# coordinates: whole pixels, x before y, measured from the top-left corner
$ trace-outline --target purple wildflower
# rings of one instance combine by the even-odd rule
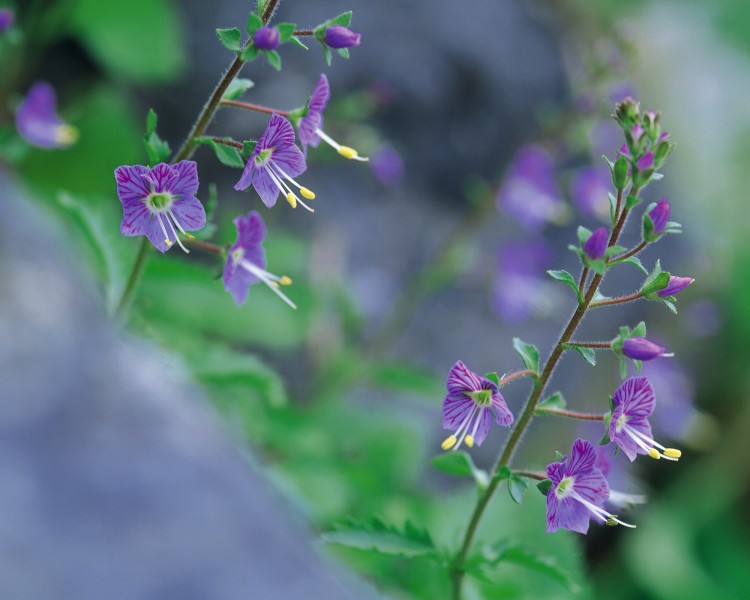
[[[241,191],[253,186],[266,206],[270,208],[275,204],[280,191],[294,209],[298,203],[311,212],[315,211],[305,204],[291,189],[287,182],[298,188],[303,197],[309,200],[316,198],[314,193],[296,182],[293,178],[304,172],[306,168],[304,155],[295,144],[295,136],[293,127],[289,121],[277,114],[273,114],[268,125],[258,141],[252,154],[248,160],[242,175],[234,188]]]
[[[377,179],[386,186],[396,186],[403,178],[405,169],[403,161],[399,153],[392,146],[386,145],[379,148],[372,156],[371,169]]]
[[[630,133],[631,137],[634,144],[638,144],[640,140],[645,132],[642,126],[638,122],[631,128]]]
[[[667,286],[661,290],[657,292],[657,296],[663,297],[674,296],[690,285],[695,281],[693,278],[686,277],[670,276],[669,282]]]
[[[334,148],[338,153],[346,158],[362,161],[369,161],[368,157],[361,157],[355,149],[340,144],[323,131],[323,113],[330,98],[330,88],[328,80],[325,74],[321,74],[319,80],[310,97],[307,114],[299,119],[298,126],[298,134],[304,151],[306,152],[308,146],[317,147],[322,140]]]
[[[60,119],[56,111],[56,99],[54,90],[51,85],[45,82],[38,82],[32,86],[16,111],[16,125],[20,134],[28,143],[41,148],[60,148],[69,146],[75,142],[78,136],[77,130]]]
[[[653,224],[653,234],[659,234],[663,232],[669,219],[670,211],[670,206],[666,198],[663,198],[652,210],[647,213]]]
[[[589,527],[591,515],[607,524],[621,524],[628,527],[635,527],[624,522],[605,510],[601,506],[609,497],[609,488],[606,478],[596,465],[597,455],[591,442],[578,438],[572,445],[570,457],[564,457],[562,461],[549,464],[546,468],[547,475],[553,485],[547,494],[547,532],[552,533],[561,528],[585,534]]]
[[[622,350],[623,354],[630,359],[644,361],[648,361],[665,355],[665,348],[643,337],[632,337],[624,340]]]
[[[609,236],[608,230],[604,227],[600,227],[593,232],[583,245],[583,251],[588,258],[592,260],[598,260],[603,258],[607,249]]]
[[[614,409],[612,413],[608,431],[610,440],[614,441],[632,462],[640,454],[647,455],[655,459],[663,458],[676,461],[682,455],[679,450],[665,447],[654,441],[648,418],[653,412],[655,407],[655,395],[652,387],[646,377],[631,377],[623,382],[615,392],[613,398]]]
[[[514,418],[496,384],[488,379],[482,377],[468,369],[459,359],[450,370],[447,381],[448,394],[444,400],[442,414],[443,429],[455,431],[441,445],[443,450],[458,449],[464,441],[470,449],[475,443],[480,446],[488,435],[493,419],[500,426],[508,426],[513,423]]]
[[[330,47],[336,49],[348,48],[361,45],[361,34],[355,32],[346,27],[338,25],[334,25],[327,28],[323,37],[323,42]]]
[[[120,228],[123,236],[136,236],[145,235],[160,252],[165,252],[176,242],[185,252],[189,252],[179,239],[178,230],[189,239],[193,237],[186,232],[200,230],[206,224],[206,213],[201,203],[195,196],[199,186],[196,163],[192,161],[181,161],[172,166],[165,163],[160,163],[150,169],[142,165],[128,166],[120,166],[114,171],[118,196],[123,206],[123,217]]]
[[[611,178],[606,170],[606,165],[603,169],[591,166],[581,169],[574,175],[571,185],[572,200],[582,214],[589,216],[595,216],[602,219],[609,219],[609,206],[607,199],[611,184]]]
[[[265,252],[262,245],[266,235],[266,229],[263,219],[257,211],[252,211],[245,217],[239,216],[233,220],[237,230],[237,240],[229,249],[222,277],[225,291],[229,291],[237,305],[241,305],[246,301],[250,286],[260,281],[265,284],[285,302],[291,307],[296,309],[296,305],[284,294],[279,289],[279,285],[289,285],[293,282],[289,277],[275,275],[265,270],[266,264]]]
[[[629,507],[638,504],[644,504],[647,500],[645,495],[619,491],[614,486],[625,485],[632,486],[619,468],[613,468],[614,457],[610,445],[597,445],[595,448],[596,456],[595,467],[600,470],[607,480],[610,487],[609,496],[605,503],[617,508]]]
[[[557,220],[564,212],[565,207],[556,181],[553,161],[549,153],[540,146],[531,145],[520,148],[508,169],[496,199],[498,208],[514,216],[525,229],[531,231],[539,231],[547,222]]]
[[[15,15],[12,9],[6,8],[0,8],[0,34],[2,34],[9,30],[13,26],[15,19]]]
[[[278,48],[280,40],[280,34],[278,28],[263,26],[256,30],[253,35],[253,42],[256,47],[261,50],[272,51]]]
[[[654,168],[654,154],[651,152],[647,152],[636,161],[636,165],[639,171],[646,171]]]

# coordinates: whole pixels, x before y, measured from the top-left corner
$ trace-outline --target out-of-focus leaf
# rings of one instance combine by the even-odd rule
[[[222,97],[223,100],[237,100],[246,91],[254,86],[254,82],[252,80],[244,78],[235,78],[230,83]]]
[[[380,363],[371,368],[370,375],[373,384],[390,389],[411,392],[438,399],[443,393],[442,383],[432,374],[418,368],[405,363]]]
[[[428,532],[417,528],[407,521],[402,531],[377,519],[367,523],[353,520],[340,526],[336,530],[322,534],[322,539],[326,542],[383,554],[406,557],[427,556],[435,556],[437,551]]]
[[[447,452],[436,456],[431,459],[431,463],[435,468],[451,475],[460,476],[473,477],[481,487],[486,487],[489,481],[489,477],[486,471],[478,468],[474,463],[470,455],[461,451]]]

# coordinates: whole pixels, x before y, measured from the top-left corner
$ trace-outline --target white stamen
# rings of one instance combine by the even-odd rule
[[[293,196],[296,202],[300,204],[310,212],[314,212],[314,210],[304,203],[278,175],[274,172],[270,166],[271,163],[263,165],[272,180],[284,196],[291,195]]]
[[[176,217],[171,209],[168,209],[167,212],[170,217],[181,233],[182,232],[184,236],[190,237],[188,233],[183,229]]]
[[[278,164],[273,161],[270,161],[269,166],[277,170],[280,173],[274,173],[279,179],[286,188],[287,188],[288,192],[293,194],[297,202],[309,211],[314,213],[314,209],[311,208],[301,200],[297,194],[294,194],[284,180],[287,180],[297,187],[298,189],[302,190],[302,186],[299,184],[291,177],[287,174],[283,170]]]
[[[630,427],[626,424],[624,424],[623,429],[630,438],[649,455],[653,446],[657,446],[665,450],[664,446],[659,445],[640,432]],[[678,459],[666,455],[655,450],[661,458],[674,461],[678,461]]]
[[[187,254],[189,253],[189,250],[184,246],[176,232],[171,220],[165,215],[165,219],[170,228],[171,231],[174,236],[177,243],[183,251]]]
[[[342,149],[342,145],[337,142],[332,138],[325,133],[321,128],[316,129],[316,133],[320,138],[331,146],[338,151]],[[362,157],[357,155],[350,158],[356,160],[363,162],[369,161],[369,157]]]
[[[161,219],[162,214],[157,212],[158,213],[155,213],[157,220],[158,221],[162,231],[166,242],[169,247],[172,243],[170,239],[166,229]]]
[[[570,496],[582,504],[588,509],[597,517],[605,523],[610,520],[627,527],[632,528],[636,528],[636,526],[622,521],[612,514],[588,501],[581,496],[573,489],[570,493]]]
[[[470,412],[453,435],[460,436],[457,443],[454,448],[456,450],[460,447],[464,440],[469,429],[472,420],[480,407],[475,403]]]
[[[286,303],[295,310],[297,307],[289,298],[278,289],[278,285],[274,282],[282,279],[262,269],[261,269],[249,261],[241,259],[238,264],[260,280],[265,284]]]

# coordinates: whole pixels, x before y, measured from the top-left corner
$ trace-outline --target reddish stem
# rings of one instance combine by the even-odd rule
[[[646,241],[642,241],[640,244],[624,254],[610,259],[608,262],[612,263],[613,262],[618,262],[634,256],[644,249],[648,244]]]
[[[604,306],[619,304],[625,303],[637,300],[642,297],[642,294],[639,290],[639,292],[626,296],[597,301],[590,304],[590,308],[594,308]]]
[[[600,421],[604,421],[604,416],[567,410],[546,408],[538,408],[534,411],[538,414],[543,414],[561,416],[581,420]]]
[[[217,254],[221,254],[224,250],[222,247],[206,242],[200,240],[188,238],[184,241],[193,247],[212,253]]]
[[[547,475],[543,472],[520,470],[514,470],[513,474],[531,479],[542,481],[547,479]]]
[[[572,341],[567,343],[568,346],[575,346],[589,348],[598,348],[607,349],[611,347],[611,342],[607,341],[593,342],[586,342]]]
[[[221,100],[220,104],[223,105],[232,106],[263,113],[270,114],[277,114],[281,116],[288,116],[290,112],[245,102],[230,100]]]
[[[524,369],[501,377],[499,383],[499,387],[502,387],[507,384],[520,377],[529,376],[533,377],[537,376],[537,373],[529,369]]]
[[[292,34],[296,37],[311,37],[315,35],[314,30],[310,29],[303,29],[299,30],[295,30]]]

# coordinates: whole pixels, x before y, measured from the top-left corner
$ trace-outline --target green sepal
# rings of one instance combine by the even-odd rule
[[[627,210],[630,210],[642,202],[642,199],[636,196],[628,195],[627,200],[626,198],[625,206]]]
[[[523,495],[527,489],[529,484],[526,478],[519,476],[515,474],[511,474],[507,481],[508,481],[508,490],[511,498],[516,504],[521,504],[523,500]]]
[[[194,139],[196,143],[207,145],[211,147],[219,161],[226,166],[237,168],[245,168],[245,163],[239,149],[216,141],[212,139],[203,137]],[[232,142],[231,138],[221,138]]]
[[[647,329],[645,321],[640,321],[631,331],[629,337],[645,337],[647,334]]]
[[[620,356],[622,357],[619,357],[619,371],[621,379],[625,379],[627,376],[627,363],[624,357]]]
[[[609,424],[605,422],[606,428],[605,434],[602,437],[598,442],[598,445],[606,445],[610,443],[611,442],[608,431],[609,431]],[[609,418],[611,421],[611,414]]]
[[[244,78],[236,78],[231,81],[223,95],[221,100],[235,100],[242,96],[242,94],[253,87],[254,83],[252,80]]]
[[[556,462],[562,462],[565,460],[565,456],[561,453],[558,451],[554,451]]]
[[[599,275],[604,275],[606,271],[607,267],[606,260],[602,259],[591,260],[586,257],[585,264],[593,271]]]
[[[513,344],[514,348],[521,358],[526,368],[538,374],[539,370],[539,353],[537,348],[532,344],[525,343],[519,338],[513,338]]]
[[[677,314],[677,309],[675,303],[676,298],[673,295],[668,297],[659,297],[655,299],[660,302],[666,306],[673,314]]]
[[[656,299],[656,293],[669,285],[670,273],[662,271],[659,260],[657,260],[653,271],[646,279],[643,284],[641,290],[642,295],[648,299]]]
[[[289,41],[293,38],[293,33],[296,28],[296,24],[292,23],[281,23],[275,26],[279,32],[279,39],[280,45]]]
[[[170,147],[168,143],[160,138],[156,131],[157,122],[158,118],[156,113],[153,109],[149,109],[146,121],[146,129],[144,137],[144,143],[149,160],[150,167],[165,161],[169,158],[171,152]]]
[[[331,67],[332,62],[332,54],[331,50],[326,44],[321,41],[321,45],[322,43],[324,56],[327,66]]]
[[[617,215],[617,200],[616,196],[611,193],[608,193],[608,197],[610,205],[610,215],[611,225],[614,226]]]
[[[248,16],[246,24],[246,32],[252,37],[256,31],[264,26],[264,23],[262,19],[257,13],[251,12]]]
[[[493,372],[486,374],[484,377],[497,385],[499,385],[500,381],[500,378],[497,372]]]
[[[630,264],[636,267],[641,270],[644,274],[648,274],[648,270],[644,266],[638,257],[632,256],[627,258],[613,261],[610,263],[610,267],[619,264]]]
[[[258,56],[260,52],[258,48],[254,45],[250,45],[239,53],[240,59],[246,62],[252,61]]]
[[[616,245],[614,246],[609,246],[605,252],[604,258],[607,259],[618,254],[626,252],[628,248],[621,246]]]
[[[589,239],[592,234],[591,230],[588,229],[580,225],[577,229],[577,236],[580,243],[582,245]]]
[[[340,14],[326,23],[326,27],[335,25],[339,25],[347,27],[351,24],[352,14],[353,14],[351,10]]]
[[[542,412],[547,409],[560,410],[566,408],[566,402],[561,392],[557,391],[550,396],[544,399],[537,405],[536,410],[538,412]]]
[[[575,291],[579,304],[583,304],[583,298],[577,284],[570,273],[564,270],[548,270],[547,272],[552,278],[556,280],[564,283],[571,287]]]
[[[564,344],[563,346],[565,349],[574,350],[580,354],[591,366],[596,366],[596,354],[594,349],[586,347],[576,346],[577,345]]]
[[[553,487],[553,483],[548,478],[539,482],[536,486],[539,491],[545,496],[546,496]]]
[[[642,369],[642,360],[632,359],[632,361],[635,367],[637,373],[640,373]]]
[[[269,65],[273,67],[277,71],[281,71],[281,58],[277,51],[270,50],[261,51],[264,55]]]
[[[215,31],[218,38],[222,45],[227,49],[234,52],[239,52],[241,49],[241,31],[237,28],[227,28],[225,29],[216,29]]]
[[[292,36],[289,41],[304,49],[305,50],[309,50],[309,47],[303,43],[300,39],[294,36]]]
[[[347,61],[350,57],[349,48],[340,48],[335,50],[338,55]]]
[[[612,176],[614,187],[619,190],[626,188],[629,182],[629,176],[628,172],[629,168],[629,161],[624,156],[620,156],[615,162],[612,171],[613,178]]]

